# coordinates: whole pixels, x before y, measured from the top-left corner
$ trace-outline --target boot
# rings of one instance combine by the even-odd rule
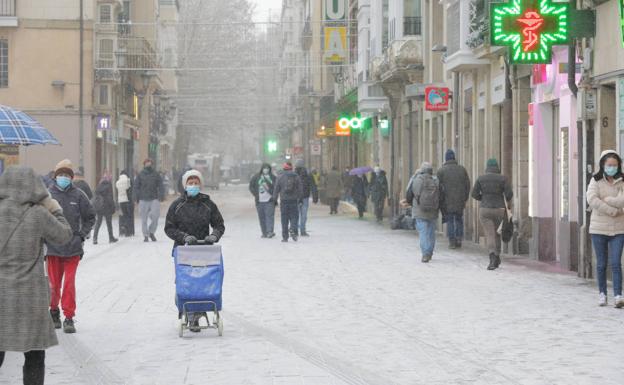
[[[95,245],[99,244],[98,243],[97,237],[94,237],[93,240],[93,244]]]
[[[50,312],[55,329],[61,329],[62,327],[62,325],[60,317],[60,310],[58,309],[51,309]]]
[[[66,318],[63,324],[63,331],[68,334],[71,334],[76,333],[76,329],[75,328],[73,319],[69,318]]]
[[[497,268],[496,261],[496,256],[494,253],[490,253],[489,256],[490,262],[487,268],[487,270],[489,270],[491,271],[496,269]]]
[[[449,239],[449,249],[455,249],[457,248],[457,244],[455,239]]]
[[[109,243],[114,243],[118,242],[118,239],[113,237],[109,240]]]
[[[499,268],[501,264],[501,259],[500,255],[495,255],[495,264],[496,268]]]
[[[462,240],[460,239],[456,239],[455,241],[455,245],[457,249],[461,249],[462,247]]]
[[[157,240],[154,234],[153,233],[149,235],[151,236],[149,236],[152,242],[156,242]]]
[[[45,371],[45,366],[33,367],[28,367],[24,365],[23,368],[23,385],[44,385]]]

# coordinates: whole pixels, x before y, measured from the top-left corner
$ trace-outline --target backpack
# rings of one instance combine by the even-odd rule
[[[287,194],[291,195],[295,193],[297,188],[297,180],[298,176],[294,174],[290,175],[288,175],[287,178],[284,191]]]
[[[438,210],[440,205],[440,188],[438,180],[431,177],[423,178],[422,187],[418,204],[419,204],[421,210],[425,212],[434,212]]]

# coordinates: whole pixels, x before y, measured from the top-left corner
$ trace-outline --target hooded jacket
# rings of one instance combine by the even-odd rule
[[[184,238],[189,235],[196,237],[199,241],[210,235],[215,235],[219,241],[225,232],[224,220],[218,208],[208,195],[201,193],[195,197],[190,197],[185,193],[171,204],[166,217],[165,232],[174,242],[174,247],[184,245]]]
[[[49,284],[45,272],[43,254],[43,240],[48,244],[64,244],[72,238],[73,233],[61,210],[51,214],[41,203],[49,194],[41,180],[32,169],[24,167],[9,167],[0,178],[0,294],[0,351],[10,351],[25,352],[33,350],[43,350],[58,344],[57,339],[49,313]]]
[[[302,183],[302,199],[308,199],[312,196],[314,203],[318,202],[318,191],[316,183],[313,177],[307,170],[305,167],[299,167],[295,169],[295,171],[301,179]]]
[[[505,208],[505,202],[504,198],[509,202],[513,199],[513,191],[511,185],[506,177],[501,175],[499,165],[493,166],[494,165],[486,167],[486,173],[478,178],[472,190],[472,197],[480,203],[480,208]]]
[[[117,180],[116,185],[118,196],[118,203],[125,203],[129,202],[129,191],[131,187],[130,179],[126,174],[121,174]]]
[[[249,184],[249,189],[250,193],[254,196],[256,204],[259,203],[259,183],[261,177],[265,177],[265,181],[267,182],[268,190],[267,192],[273,196],[274,187],[276,182],[276,178],[272,171],[272,166],[265,162],[262,166],[259,172],[252,177]],[[265,176],[263,172],[264,167],[269,169],[269,174]]]
[[[422,210],[419,203],[424,183],[426,179],[435,179],[437,183],[437,177],[433,176],[433,167],[429,164],[424,164],[418,172],[411,178],[408,190],[411,189],[413,195],[412,206],[412,217],[415,219],[430,220],[434,220],[438,218],[438,210],[432,211],[426,211]]]

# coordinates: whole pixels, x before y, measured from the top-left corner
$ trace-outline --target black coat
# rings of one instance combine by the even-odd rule
[[[315,181],[313,177],[308,172],[305,168],[297,168],[296,172],[299,176],[302,182],[302,199],[308,199],[312,196],[314,203],[318,202],[318,189]]]
[[[505,201],[510,202],[513,197],[513,190],[510,183],[507,178],[500,173],[500,169],[497,167],[488,167],[485,174],[480,176],[475,183],[472,192],[472,197],[480,203],[480,208],[505,208]]]
[[[467,200],[469,199],[471,187],[470,180],[466,169],[455,160],[449,160],[438,170],[437,175],[440,184],[442,196],[441,195],[440,207],[443,214],[463,214]]]
[[[386,175],[386,172],[382,170],[378,176],[376,173],[372,174],[370,185],[370,190],[371,200],[374,202],[380,202],[385,200],[388,195],[388,183]]]
[[[152,168],[148,169],[146,168],[141,171],[137,177],[134,185],[135,201],[142,201],[164,200],[164,189],[162,176]]]
[[[209,235],[215,235],[219,240],[225,232],[224,220],[218,208],[208,195],[202,194],[192,198],[187,196],[186,193],[171,204],[166,217],[165,231],[168,237],[174,240],[174,247],[184,245],[184,238],[188,235],[194,236],[199,240],[203,240]]]
[[[64,257],[81,256],[84,254],[83,243],[95,223],[96,217],[94,209],[91,203],[84,192],[72,185],[65,190],[61,190],[55,183],[49,189],[52,198],[58,201],[63,210],[63,214],[71,226],[74,236],[66,245],[59,245],[47,244],[47,255],[52,256]]]
[[[90,187],[86,181],[82,180],[77,180],[73,182],[74,186],[82,190],[90,200],[93,199],[93,193]]]
[[[97,186],[95,194],[96,196],[93,203],[97,215],[105,216],[114,214],[115,210],[115,202],[114,200],[112,182],[104,180]]]
[[[357,203],[365,204],[368,198],[368,181],[365,175],[361,177],[358,176],[353,178],[352,193],[353,200]]]

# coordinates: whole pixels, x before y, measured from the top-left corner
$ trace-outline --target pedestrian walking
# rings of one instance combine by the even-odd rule
[[[330,172],[326,175],[325,179],[325,183],[326,195],[330,205],[330,215],[338,214],[338,207],[341,195],[344,187],[343,182],[343,178],[335,165]]]
[[[186,245],[196,245],[199,240],[211,245],[219,242],[225,232],[224,220],[216,204],[211,200],[210,196],[201,192],[204,182],[203,176],[198,170],[189,170],[181,177],[185,192],[170,205],[166,218],[165,231],[168,237],[174,241],[174,247]],[[200,332],[199,321],[206,313],[193,313],[190,317],[190,331],[195,332]]]
[[[55,183],[49,190],[52,198],[58,201],[63,210],[63,214],[72,228],[73,236],[69,242],[63,244],[59,244],[52,241],[46,242],[47,250],[46,257],[50,290],[50,312],[56,329],[63,328],[65,333],[75,333],[74,317],[76,310],[76,298],[75,277],[79,263],[84,254],[83,246],[96,220],[95,210],[83,191],[73,186],[72,182],[74,175],[73,166],[69,160],[63,160],[57,164],[54,175]],[[65,319],[61,325],[59,303],[60,302]]]
[[[82,172],[79,171],[75,173],[75,177],[73,182],[74,186],[80,189],[85,193],[89,200],[92,200],[94,196],[92,190],[87,182],[85,181],[84,176]]]
[[[45,350],[59,344],[48,308],[50,300],[49,285],[45,273],[42,241],[58,244],[64,244],[72,238],[73,233],[69,224],[63,215],[61,207],[58,202],[52,199],[42,181],[31,168],[14,166],[6,169],[0,178],[0,349],[0,367],[2,366],[6,352],[24,352],[25,359],[23,367],[23,385],[43,385],[45,376]]]
[[[132,186],[130,178],[127,172],[125,170],[121,172],[116,184],[118,202],[120,207],[121,214],[119,220],[119,232],[120,236],[130,237],[134,235],[134,207],[131,199],[132,195]]]
[[[501,265],[501,235],[497,232],[506,214],[506,207],[511,207],[511,203],[513,196],[513,191],[510,183],[506,177],[501,174],[500,168],[496,159],[492,158],[487,161],[485,174],[480,176],[475,183],[472,192],[472,197],[476,200],[480,202],[479,217],[485,233],[490,261],[487,270],[495,270]]]
[[[311,197],[314,204],[318,204],[318,190],[317,185],[313,177],[308,173],[303,159],[298,159],[295,164],[295,171],[300,178],[302,183],[302,198],[299,204],[299,225],[300,235],[307,238],[309,235],[306,230],[306,229],[310,199]]]
[[[261,168],[260,172],[252,177],[249,186],[249,190],[254,197],[262,235],[261,238],[273,238],[275,235],[274,229],[275,211],[275,203],[273,200],[273,194],[276,178],[272,171],[271,165],[265,162]]]
[[[144,168],[139,174],[136,179],[134,187],[135,193],[135,199],[139,206],[139,213],[141,217],[142,225],[142,231],[144,238],[144,242],[149,242],[149,240],[156,242],[155,232],[156,232],[160,215],[160,204],[164,199],[165,194],[162,179],[159,173],[155,170],[151,159],[144,160]]]
[[[624,176],[622,172],[622,159],[613,149],[602,152],[599,164],[599,170],[591,179],[587,192],[587,198],[591,211],[590,230],[591,238],[597,261],[597,273],[599,292],[599,306],[607,306],[607,263],[611,268],[614,294],[614,304],[616,308],[624,308],[624,300],[622,296],[622,272],[621,259],[624,246]]]
[[[321,177],[321,176],[317,169],[315,169],[315,168],[311,170],[311,174],[314,179],[317,189],[319,185],[320,187]]]
[[[416,221],[416,226],[419,236],[422,259],[423,264],[431,262],[435,247],[435,240],[436,223],[438,216],[440,196],[440,186],[436,176],[433,175],[433,168],[430,162],[424,162],[415,175],[411,178],[407,189],[406,200],[412,203],[412,216]]]
[[[352,187],[352,197],[357,207],[359,218],[362,219],[366,210],[366,206],[368,198],[368,181],[366,175],[362,174],[354,177]]]
[[[388,182],[386,172],[378,166],[376,166],[373,173],[372,173],[370,185],[370,192],[371,200],[374,206],[375,214],[377,222],[380,223],[383,221],[383,214],[385,202],[388,196]]]
[[[105,173],[97,187],[93,204],[96,214],[96,222],[93,237],[93,244],[97,246],[98,242],[99,231],[103,220],[105,219],[109,238],[109,243],[115,243],[119,240],[114,237],[113,230],[112,217],[116,210],[111,179],[112,179],[109,173]]]
[[[282,242],[288,242],[290,236],[295,243],[298,239],[299,212],[298,207],[302,198],[303,188],[300,177],[293,171],[292,163],[288,162],[283,165],[283,172],[278,178],[273,193],[273,201],[277,203],[279,199],[280,206],[282,230]]]
[[[464,225],[463,218],[465,206],[470,196],[471,187],[471,183],[466,169],[457,163],[455,152],[449,148],[445,155],[445,164],[438,170],[437,175],[440,185],[441,194],[440,209],[442,216],[442,222],[447,224],[447,234],[449,241],[449,247],[452,249],[461,248],[464,234]]]

